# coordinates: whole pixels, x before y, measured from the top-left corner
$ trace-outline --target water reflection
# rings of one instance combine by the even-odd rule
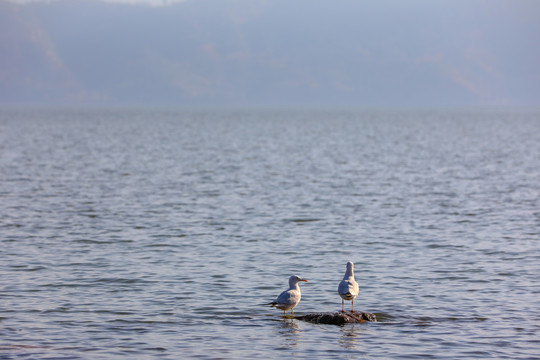
[[[298,322],[292,318],[287,317],[282,319],[282,320],[277,328],[278,334],[280,338],[284,340],[283,346],[290,348],[297,347],[302,337],[302,330]]]
[[[347,349],[354,350],[359,350],[358,343],[360,339],[359,338],[360,327],[355,327],[355,325],[351,325],[349,326],[345,326],[340,329],[341,336],[339,340],[340,345]]]

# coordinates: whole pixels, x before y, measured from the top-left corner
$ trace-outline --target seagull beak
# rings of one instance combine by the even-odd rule
[[[305,279],[300,279],[299,281],[307,282],[309,281]]]

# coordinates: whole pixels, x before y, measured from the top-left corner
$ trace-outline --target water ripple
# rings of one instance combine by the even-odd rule
[[[1,110],[0,115],[0,143],[4,153],[0,160],[0,226],[3,234],[0,250],[0,324],[0,357],[5,358],[231,358],[470,358],[535,358],[539,351],[539,279],[540,190],[537,183],[540,175],[539,115],[473,112],[312,111],[198,110],[44,110],[37,115],[29,110]],[[265,305],[287,287],[287,277],[297,273],[310,281],[301,285],[303,297],[294,314],[342,309],[336,290],[347,260],[355,261],[361,292],[354,305],[360,309],[376,313],[379,322],[344,326],[316,325],[282,317],[280,311]]]

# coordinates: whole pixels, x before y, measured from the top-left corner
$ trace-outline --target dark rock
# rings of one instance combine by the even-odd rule
[[[313,313],[295,317],[298,319],[309,322],[320,324],[325,324],[342,325],[350,323],[360,323],[368,321],[371,322],[377,322],[375,314],[364,312],[353,312],[355,313],[347,312],[336,312],[332,313]]]

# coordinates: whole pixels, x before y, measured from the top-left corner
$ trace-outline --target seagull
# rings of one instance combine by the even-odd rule
[[[293,316],[294,312],[293,308],[300,302],[301,296],[301,292],[299,287],[298,282],[302,281],[304,282],[308,282],[307,280],[300,277],[296,275],[292,275],[289,279],[289,289],[283,292],[272,302],[268,304],[284,311],[284,316],[286,316],[286,311],[290,309]]]
[[[339,283],[338,292],[342,299],[342,312],[344,312],[344,300],[351,300],[352,302],[351,313],[354,313],[353,307],[354,303],[354,299],[355,299],[359,292],[359,287],[358,283],[354,279],[354,263],[349,261],[347,264],[347,268],[344,276],[342,281]]]

